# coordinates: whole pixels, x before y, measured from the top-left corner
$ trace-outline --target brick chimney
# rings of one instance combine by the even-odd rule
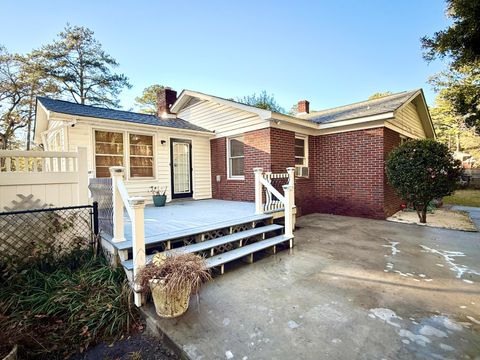
[[[157,92],[157,106],[158,112],[157,114],[159,117],[164,116],[167,114],[171,114],[170,109],[172,105],[173,105],[177,98],[177,92],[173,90],[169,87],[165,87]]]
[[[297,114],[308,114],[309,112],[309,101],[305,100],[300,100],[299,102],[298,100],[297,110]]]

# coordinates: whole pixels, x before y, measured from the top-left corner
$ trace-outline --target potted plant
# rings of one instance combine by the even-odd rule
[[[153,258],[151,262],[141,269],[136,278],[136,281],[142,292],[146,293],[151,292],[157,314],[161,317],[166,318],[178,317],[187,311],[191,294],[197,294],[202,284],[212,278],[204,260],[201,256],[191,253],[173,254],[157,253]]]
[[[150,191],[152,194],[153,204],[154,202],[155,207],[161,207],[165,206],[166,200],[166,193],[167,187],[164,188],[161,192],[160,187],[156,186],[150,186]]]
[[[7,353],[9,354],[4,354],[5,355],[2,360],[16,360],[17,358],[17,345],[16,345]],[[0,349],[0,355],[4,353],[1,350],[3,350],[4,349]]]

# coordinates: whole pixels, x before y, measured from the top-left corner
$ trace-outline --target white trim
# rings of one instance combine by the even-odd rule
[[[157,144],[156,133],[152,134],[153,133],[143,133],[140,131],[126,131],[127,142],[128,146],[127,151],[128,164],[127,179],[136,181],[139,180],[157,180],[157,166],[156,155],[157,151],[156,144]],[[152,169],[153,177],[131,177],[130,159],[131,155],[130,154],[130,135],[135,135],[148,136],[152,137]]]
[[[366,130],[374,128],[383,127],[385,126],[386,121],[382,120],[379,120],[375,121],[371,121],[366,123],[362,123],[345,126],[335,128],[325,129],[320,130],[316,135],[324,135],[335,134],[353,131]]]
[[[244,140],[244,136],[242,135],[236,135],[238,136],[227,137],[226,140],[226,152],[227,172],[227,180],[245,180],[245,175],[241,176],[240,175],[234,176],[231,175],[230,168],[230,158],[231,160],[230,151],[230,141],[233,139],[237,139],[241,138],[241,142],[245,145]],[[245,154],[244,152],[243,159],[245,159]],[[234,158],[242,158],[238,156]]]
[[[334,128],[351,125],[363,123],[372,121],[389,119],[394,117],[394,113],[392,112],[371,116],[352,119],[337,121],[330,123],[322,123],[319,128],[320,130]]]
[[[195,177],[196,169],[194,157],[194,153],[193,138],[181,138],[177,137],[169,136],[168,150],[169,186],[171,188],[170,195],[172,200],[173,198],[174,190],[172,184],[172,180],[174,176],[172,171],[173,167],[172,159],[173,161],[173,155],[171,151],[173,147],[173,143],[177,140],[177,143],[189,143],[189,150],[190,154],[189,163],[191,170],[189,173],[190,174],[189,183],[190,191],[192,194],[192,199],[195,199]]]
[[[96,171],[96,151],[95,132],[99,131],[117,133],[121,133],[123,141],[123,167],[128,171],[125,171],[125,180],[134,182],[141,181],[153,181],[157,180],[157,142],[156,133],[150,133],[143,131],[135,131],[111,129],[101,127],[97,127],[91,126],[92,155],[93,157],[92,161],[93,167],[92,172],[95,178],[97,176]],[[136,135],[144,135],[152,137],[153,164],[153,177],[131,177],[130,170],[130,144],[129,137],[131,134]]]
[[[296,133],[295,136],[295,140],[300,139],[304,141],[304,156],[302,157],[304,160],[304,164],[302,165],[297,165],[295,160],[295,168],[305,168],[303,167],[309,168],[309,139],[308,135],[300,134]],[[300,158],[295,155],[295,159]],[[306,176],[302,178],[309,178],[309,176]],[[296,144],[295,143],[294,148],[295,149],[296,148]]]

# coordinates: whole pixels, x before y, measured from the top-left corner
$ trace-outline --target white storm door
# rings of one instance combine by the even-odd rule
[[[184,140],[172,140],[171,148],[172,164],[172,185],[173,191],[172,196],[173,198],[188,197],[192,197],[192,183],[191,178],[192,174],[191,157],[191,146],[190,141]]]

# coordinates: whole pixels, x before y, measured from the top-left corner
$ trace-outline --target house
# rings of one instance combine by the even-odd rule
[[[259,167],[270,173],[285,172],[286,167],[296,167],[295,200],[298,214],[322,212],[384,219],[399,210],[401,202],[387,183],[384,172],[384,162],[389,150],[411,138],[434,138],[435,134],[422,90],[403,92],[375,99],[326,110],[310,112],[308,100],[298,101],[298,115],[293,116],[277,113],[195,91],[183,90],[178,97],[175,91],[167,88],[158,94],[159,112],[158,116],[108,109],[39,97],[37,101],[35,136],[36,143],[43,144],[45,150],[74,150],[80,146],[88,148],[88,169],[92,177],[107,177],[109,166],[122,165],[126,167],[126,185],[130,194],[144,195],[150,186],[157,185],[167,188],[168,201],[177,198],[241,200],[254,201],[254,168]]]

